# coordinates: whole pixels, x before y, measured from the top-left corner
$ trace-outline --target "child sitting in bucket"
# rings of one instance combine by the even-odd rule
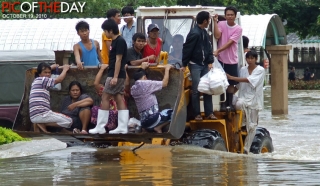
[[[153,131],[158,133],[162,133],[162,128],[170,122],[161,122],[161,117],[157,100],[155,92],[160,90],[168,85],[169,75],[169,71],[173,67],[169,64],[165,66],[165,72],[164,77],[162,81],[155,81],[147,79],[147,75],[144,69],[138,70],[134,75],[135,84],[131,87],[131,94],[135,101],[139,114],[142,128],[148,131]]]
[[[237,88],[239,91],[239,97],[235,104],[236,109],[244,111],[245,115],[245,124],[247,131],[247,136],[245,140],[244,153],[247,154],[250,150],[251,145],[253,140],[256,133],[256,128],[258,124],[258,119],[259,113],[263,108],[263,102],[264,98],[263,93],[263,86],[265,74],[264,68],[256,64],[258,54],[253,50],[247,52],[245,56],[247,61],[248,65],[241,68],[239,72],[239,77],[235,77],[227,74],[227,78],[238,82]]]

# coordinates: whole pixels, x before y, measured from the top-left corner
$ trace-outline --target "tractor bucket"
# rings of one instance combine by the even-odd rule
[[[80,134],[74,134],[50,133],[49,134],[34,132],[33,129],[33,125],[30,120],[29,113],[29,96],[31,88],[31,85],[35,77],[36,69],[34,68],[26,71],[25,78],[24,92],[16,118],[12,129],[24,137],[31,137],[47,135],[66,137],[72,136],[73,137],[83,141],[117,141],[140,142],[151,142],[153,138],[158,138],[177,139],[181,137],[185,130],[186,118],[186,102],[184,90],[184,73],[177,69],[171,69],[170,72],[168,86],[157,92],[156,95],[159,105],[160,110],[167,109],[174,109],[170,124],[163,133],[139,133],[117,134],[90,134],[86,135]],[[61,84],[61,90],[50,90],[51,111],[60,112],[61,108],[61,103],[64,97],[68,95],[68,87],[71,81],[79,81],[83,87],[83,92],[89,95],[94,101],[94,105],[100,105],[101,98],[97,95],[94,86],[94,79],[99,70],[97,67],[87,67],[83,70],[79,70],[75,67],[72,67],[67,73],[66,77]],[[164,75],[165,69],[162,65],[157,67],[151,67],[147,69],[148,79],[153,80],[162,81]],[[130,115],[130,116],[139,119],[139,115],[133,98],[130,96],[127,103]],[[133,76],[135,71],[139,69],[138,67],[132,67],[127,69],[127,72],[130,78],[130,88],[134,83]],[[107,75],[107,69],[102,77],[103,85]]]

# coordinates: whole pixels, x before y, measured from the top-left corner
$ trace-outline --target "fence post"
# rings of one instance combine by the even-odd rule
[[[270,61],[271,69],[271,99],[272,115],[275,115],[288,114],[288,56],[289,52],[292,48],[292,46],[290,45],[274,45],[270,46],[266,46],[266,49],[271,56],[271,63]]]

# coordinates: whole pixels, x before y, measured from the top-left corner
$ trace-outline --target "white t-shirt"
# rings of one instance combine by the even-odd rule
[[[244,101],[244,103],[248,108],[253,109],[262,110],[264,106],[263,87],[265,72],[264,68],[258,65],[252,72],[249,76],[248,67],[249,66],[245,66],[240,69],[239,73],[239,77],[243,78],[247,78],[249,81],[249,83],[244,82],[240,82],[237,86],[237,87],[239,91],[239,98],[242,98]]]

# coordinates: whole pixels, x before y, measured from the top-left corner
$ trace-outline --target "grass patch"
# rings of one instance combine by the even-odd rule
[[[320,90],[320,80],[305,81],[301,80],[296,80],[298,81],[289,81],[288,85],[288,89],[291,90]]]
[[[31,140],[27,138],[23,138],[16,133],[14,132],[10,129],[5,128],[1,127],[0,128],[0,145],[11,143],[15,141],[29,141]]]

